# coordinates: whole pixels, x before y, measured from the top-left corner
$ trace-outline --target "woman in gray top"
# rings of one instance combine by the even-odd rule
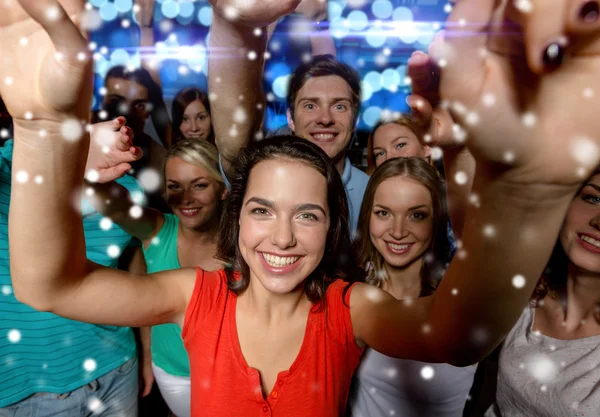
[[[555,249],[544,275],[541,279],[532,299],[532,306],[525,309],[519,320],[506,338],[500,353],[495,404],[487,410],[485,417],[523,417],[537,416],[554,417],[577,416],[600,416],[600,175],[600,171],[596,171],[575,197],[569,208]],[[516,286],[522,284],[515,281]]]
[[[360,212],[357,241],[361,264],[368,272],[368,282],[385,290],[398,299],[412,299],[432,294],[449,261],[450,249],[446,228],[448,217],[443,183],[436,170],[421,158],[397,158],[386,161],[375,170],[368,185]],[[353,417],[413,416],[460,417],[474,378],[475,366],[462,368],[444,364],[434,364],[389,357],[368,348],[357,371],[348,402],[348,413]]]

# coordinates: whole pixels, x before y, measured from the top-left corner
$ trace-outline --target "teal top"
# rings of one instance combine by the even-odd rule
[[[67,393],[83,386],[118,367],[137,354],[133,332],[130,328],[89,324],[66,319],[50,313],[37,311],[17,300],[13,292],[9,266],[8,217],[11,188],[11,177],[13,141],[9,139],[0,150],[0,408],[16,403],[38,392]],[[117,268],[118,257],[111,256],[114,249],[108,247],[115,245],[121,253],[128,245],[132,238],[115,224],[100,226],[103,216],[83,202],[83,220],[87,258],[96,263],[109,267]],[[126,175],[117,181],[131,192],[144,192],[133,176]],[[39,215],[44,215],[42,208]]]
[[[172,375],[186,377],[190,377],[189,359],[181,337],[181,328],[175,324],[162,324],[164,325],[153,326],[151,332],[151,350],[153,363],[166,372]],[[148,273],[153,273],[181,268],[178,257],[177,243],[179,220],[174,214],[164,214],[165,221],[162,227],[147,249],[143,250]]]

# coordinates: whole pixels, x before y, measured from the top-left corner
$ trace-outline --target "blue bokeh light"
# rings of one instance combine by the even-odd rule
[[[189,18],[193,16],[195,8],[193,3],[188,0],[184,0],[179,3],[179,16],[185,18]]]
[[[372,12],[374,16],[380,19],[386,19],[393,15],[392,14],[394,9],[391,1],[387,0],[375,0],[371,7]]]
[[[113,3],[105,3],[100,7],[99,12],[100,15],[103,20],[107,21],[111,21],[115,19],[118,15],[118,12]]]
[[[212,23],[212,8],[208,6],[205,6],[200,9],[198,13],[198,19],[201,24],[205,26],[210,26]]]
[[[348,14],[347,18],[350,29],[356,31],[361,31],[367,27],[369,23],[367,15],[363,12],[359,10],[355,10]]]
[[[133,5],[133,0],[115,0],[114,2],[114,6],[118,12],[123,13],[129,12],[132,9]]]
[[[179,13],[180,12],[180,8],[179,3],[172,0],[166,0],[162,5],[161,10],[162,14],[167,18],[171,19],[176,17]]]
[[[374,106],[370,106],[364,111],[363,116],[363,120],[369,127],[373,127],[379,120],[381,115],[382,110],[380,107]]]

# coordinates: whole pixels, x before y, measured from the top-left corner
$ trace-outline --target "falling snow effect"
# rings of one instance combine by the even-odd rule
[[[96,370],[97,366],[97,364],[95,360],[90,358],[91,359],[88,359],[84,360],[83,365],[84,370],[88,372],[93,372]]]
[[[80,120],[74,119],[67,119],[62,123],[61,128],[61,133],[64,139],[71,142],[75,142],[83,137],[84,129]]]
[[[149,168],[141,170],[138,176],[138,180],[145,191],[151,193],[157,191],[161,186],[161,176],[155,169]]]
[[[112,258],[115,259],[119,257],[121,253],[121,249],[116,245],[110,245],[107,249],[107,255]]]
[[[13,329],[9,331],[7,336],[10,343],[16,343],[20,342],[21,338],[21,333],[19,330]]]
[[[546,384],[552,382],[555,378],[559,370],[558,366],[551,360],[551,358],[544,354],[538,354],[533,356],[527,360],[525,366],[530,375],[539,382]]]
[[[430,380],[434,377],[435,373],[433,367],[429,366],[424,366],[421,370],[421,372],[420,373],[422,378],[426,380]]]
[[[526,280],[524,276],[520,275],[515,275],[511,281],[514,288],[520,289],[524,287],[526,283]]]

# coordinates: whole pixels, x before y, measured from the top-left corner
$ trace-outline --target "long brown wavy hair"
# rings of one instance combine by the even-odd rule
[[[437,171],[423,159],[414,157],[415,158],[395,158],[386,161],[375,170],[369,181],[362,204],[359,217],[356,241],[357,253],[360,254],[359,263],[362,268],[366,270],[366,279],[367,283],[381,287],[384,281],[388,278],[385,273],[383,257],[371,242],[369,229],[375,194],[379,186],[384,180],[395,177],[405,177],[415,180],[427,188],[431,195],[433,207],[433,225],[431,245],[424,254],[424,262],[420,273],[421,277],[421,297],[433,293],[445,271],[450,259],[450,246],[448,238],[448,214],[444,184]]]

